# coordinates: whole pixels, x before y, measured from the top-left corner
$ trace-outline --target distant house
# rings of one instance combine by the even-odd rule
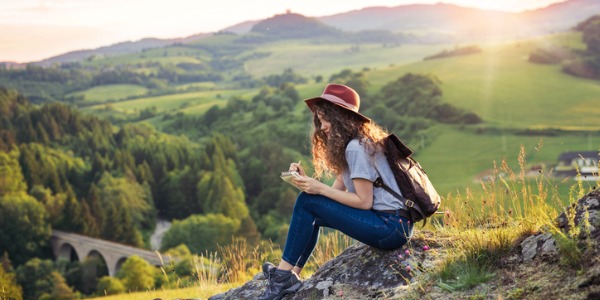
[[[558,164],[554,169],[555,176],[566,177],[573,177],[578,175],[576,174],[581,174],[583,180],[597,180],[599,168],[600,154],[598,151],[577,151],[575,152],[567,152],[560,155],[558,159]]]

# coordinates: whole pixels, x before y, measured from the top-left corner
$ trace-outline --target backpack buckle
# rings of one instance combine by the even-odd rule
[[[373,183],[374,186],[377,187],[382,187],[383,185],[383,181],[381,177],[378,177]]]
[[[408,207],[412,208],[414,206],[414,202],[408,199],[406,199],[405,205]]]

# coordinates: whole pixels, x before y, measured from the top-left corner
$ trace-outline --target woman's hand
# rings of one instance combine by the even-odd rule
[[[305,172],[300,163],[301,162],[296,163],[296,162],[290,164],[289,171],[294,171],[298,172],[301,176],[306,176]]]
[[[313,178],[303,175],[299,177],[292,178],[292,183],[300,189],[305,192],[309,194],[321,194],[324,188],[330,187],[329,186]]]

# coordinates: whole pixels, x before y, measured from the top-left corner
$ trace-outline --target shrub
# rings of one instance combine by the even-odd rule
[[[99,281],[97,287],[97,294],[102,296],[109,295],[119,294],[124,292],[125,288],[122,282],[122,281],[117,278],[112,277],[108,276],[103,276]]]
[[[118,278],[122,279],[124,285],[127,290],[133,291],[137,291],[146,290],[154,287],[154,267],[150,265],[147,261],[142,258],[138,256],[134,255],[129,257],[125,262],[120,270],[117,275]]]

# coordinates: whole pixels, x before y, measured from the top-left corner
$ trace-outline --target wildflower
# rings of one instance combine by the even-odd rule
[[[423,248],[424,251],[426,251],[430,249],[431,248],[427,245],[424,245]]]
[[[403,255],[399,254],[398,257],[398,259],[403,259]]]
[[[343,297],[344,296],[343,291],[339,290],[341,291],[338,291],[337,296],[339,297]]]
[[[405,250],[405,254],[408,255],[410,255],[410,250],[406,249],[408,250]]]
[[[412,267],[409,265],[407,265],[405,269],[406,269],[407,272],[411,272],[412,271]]]

